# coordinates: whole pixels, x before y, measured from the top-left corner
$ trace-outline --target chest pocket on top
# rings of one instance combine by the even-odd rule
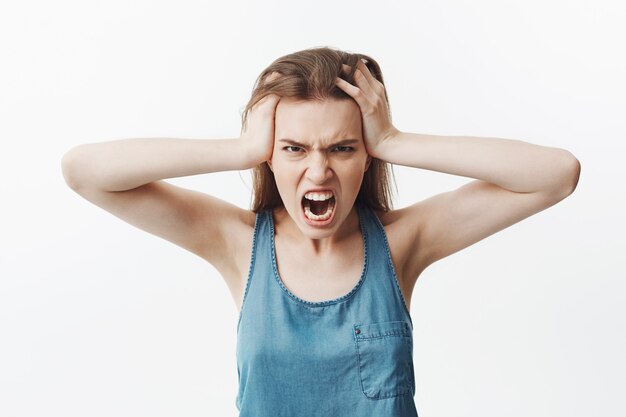
[[[353,331],[358,361],[360,379],[362,390],[366,397],[372,399],[380,399],[392,397],[409,393],[414,394],[414,374],[412,354],[413,348],[412,332],[408,323],[404,321],[392,321],[354,325]]]

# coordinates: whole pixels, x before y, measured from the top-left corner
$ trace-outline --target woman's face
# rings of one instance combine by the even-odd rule
[[[358,105],[354,100],[297,101],[289,98],[281,98],[276,108],[275,119],[275,136],[273,152],[269,165],[273,172],[279,192],[288,213],[303,233],[313,239],[328,237],[337,230],[348,216],[353,207],[365,173],[372,158],[367,154],[362,138],[361,115]]]

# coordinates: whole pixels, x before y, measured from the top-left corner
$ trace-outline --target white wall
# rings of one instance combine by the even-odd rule
[[[78,196],[64,183],[60,162],[64,152],[81,143],[136,137],[231,138],[239,134],[240,114],[258,74],[278,56],[314,46],[330,46],[372,55],[383,68],[396,127],[409,132],[511,138],[570,150],[583,164],[578,190],[564,201],[429,267],[418,280],[412,301],[417,387],[416,401],[420,417],[625,416],[626,328],[624,244],[626,202],[624,50],[626,10],[620,2],[579,0],[335,2],[248,1],[228,2],[174,1],[39,1],[3,2],[0,6],[0,191],[0,415],[14,417],[129,416],[235,416],[237,381],[235,353],[237,311],[227,288],[210,264],[174,245],[131,226]],[[400,207],[464,184],[468,178],[396,166]],[[169,180],[248,208],[249,172],[228,172]]]

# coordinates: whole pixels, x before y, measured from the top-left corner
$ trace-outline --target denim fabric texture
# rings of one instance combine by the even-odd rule
[[[364,243],[364,262],[359,281],[350,292],[335,299],[315,302],[304,300],[289,291],[280,278],[276,264],[273,217],[270,210],[257,213],[254,234],[250,267],[238,322],[236,355],[239,387],[235,402],[241,417],[417,417],[413,357],[413,324],[395,273],[384,228],[371,208],[357,204],[360,227]]]

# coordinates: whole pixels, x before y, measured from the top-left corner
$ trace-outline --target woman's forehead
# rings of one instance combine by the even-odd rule
[[[299,111],[315,111],[334,110],[341,109],[346,111],[351,110],[359,111],[358,104],[352,99],[339,99],[330,97],[322,100],[312,99],[307,100],[290,97],[281,97],[276,110]]]
[[[347,100],[330,99],[322,101],[285,99],[281,98],[276,108],[275,121],[275,132],[276,138],[289,138],[296,141],[313,140],[321,140],[334,141],[344,139],[361,139],[361,117],[359,108],[354,100]]]

